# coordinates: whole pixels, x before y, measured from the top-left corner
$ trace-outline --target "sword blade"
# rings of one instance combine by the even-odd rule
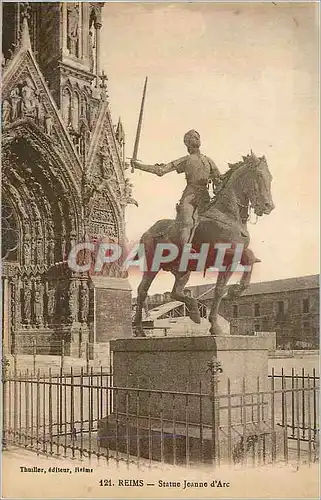
[[[141,104],[138,122],[135,141],[134,145],[134,149],[133,153],[132,160],[136,160],[137,159],[139,144],[141,132],[142,123],[143,119],[144,109],[145,100],[147,87],[148,77],[146,77],[145,80],[142,99]],[[134,168],[132,165],[132,173],[134,172]]]

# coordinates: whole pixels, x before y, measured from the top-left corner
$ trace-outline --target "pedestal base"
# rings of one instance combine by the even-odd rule
[[[226,429],[221,429],[218,434],[219,445],[213,446],[213,432],[210,426],[201,426],[197,424],[191,424],[187,426],[183,423],[173,425],[173,422],[144,418],[130,417],[112,414],[99,422],[98,438],[102,447],[125,454],[155,461],[163,461],[170,464],[202,463],[207,464],[215,462],[236,464],[241,462],[254,463],[267,463],[271,461],[273,445],[275,449],[275,456],[284,451],[284,434],[280,428],[276,428],[273,438],[269,421],[258,424],[249,423],[246,428],[246,436],[242,424],[233,426],[230,438]]]
[[[112,414],[99,422],[99,437],[101,446],[155,460],[174,461],[211,461],[213,457],[235,462],[245,460],[248,455],[254,455],[256,460],[267,459],[269,454],[277,452],[277,448],[283,445],[278,433],[270,421],[270,396],[268,392],[268,360],[269,340],[263,337],[236,336],[218,337],[201,337],[151,338],[118,340],[110,342],[113,355],[114,385]],[[220,362],[223,372],[218,374],[212,374],[210,364],[214,359]]]

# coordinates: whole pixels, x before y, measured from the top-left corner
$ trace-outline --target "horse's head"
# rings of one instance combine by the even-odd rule
[[[261,216],[264,214],[270,214],[275,207],[272,199],[271,188],[272,176],[269,170],[265,156],[257,157],[251,150],[251,154],[243,158],[245,164],[247,164],[248,174],[244,189],[255,214]]]

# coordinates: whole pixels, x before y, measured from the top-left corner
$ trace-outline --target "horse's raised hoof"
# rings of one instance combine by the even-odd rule
[[[230,285],[228,289],[228,297],[232,299],[235,298],[239,297],[243,292],[246,289],[240,284],[233,284],[235,285]]]
[[[138,337],[146,337],[146,335],[143,328],[138,326],[134,326],[133,331],[133,336],[137,338]]]

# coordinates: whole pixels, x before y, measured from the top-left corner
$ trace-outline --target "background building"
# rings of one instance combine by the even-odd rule
[[[68,254],[75,243],[87,241],[96,242],[105,239],[123,243],[125,239],[124,212],[127,203],[132,203],[131,187],[124,175],[124,152],[125,138],[121,121],[114,127],[110,115],[106,82],[107,78],[100,66],[100,34],[102,27],[101,17],[103,2],[26,2],[22,3],[3,3],[2,120],[2,267],[3,305],[2,324],[4,347],[7,352],[30,352],[30,347],[35,340],[39,351],[54,353],[64,339],[68,354],[82,357],[87,341],[101,346],[112,337],[131,336],[131,291],[124,273],[118,263],[104,268],[101,274],[73,272],[67,265]],[[85,254],[81,257],[86,260],[89,256]]]
[[[239,298],[231,300],[227,295],[223,298],[219,313],[230,322],[230,333],[237,335],[250,335],[256,332],[277,332],[277,348],[318,348],[319,344],[319,275],[313,275],[256,283],[252,283],[249,287]],[[212,302],[214,286],[205,284],[186,288],[187,292],[198,299],[200,303],[206,305],[209,311]],[[149,307],[153,308],[170,301],[170,292],[149,297]]]

